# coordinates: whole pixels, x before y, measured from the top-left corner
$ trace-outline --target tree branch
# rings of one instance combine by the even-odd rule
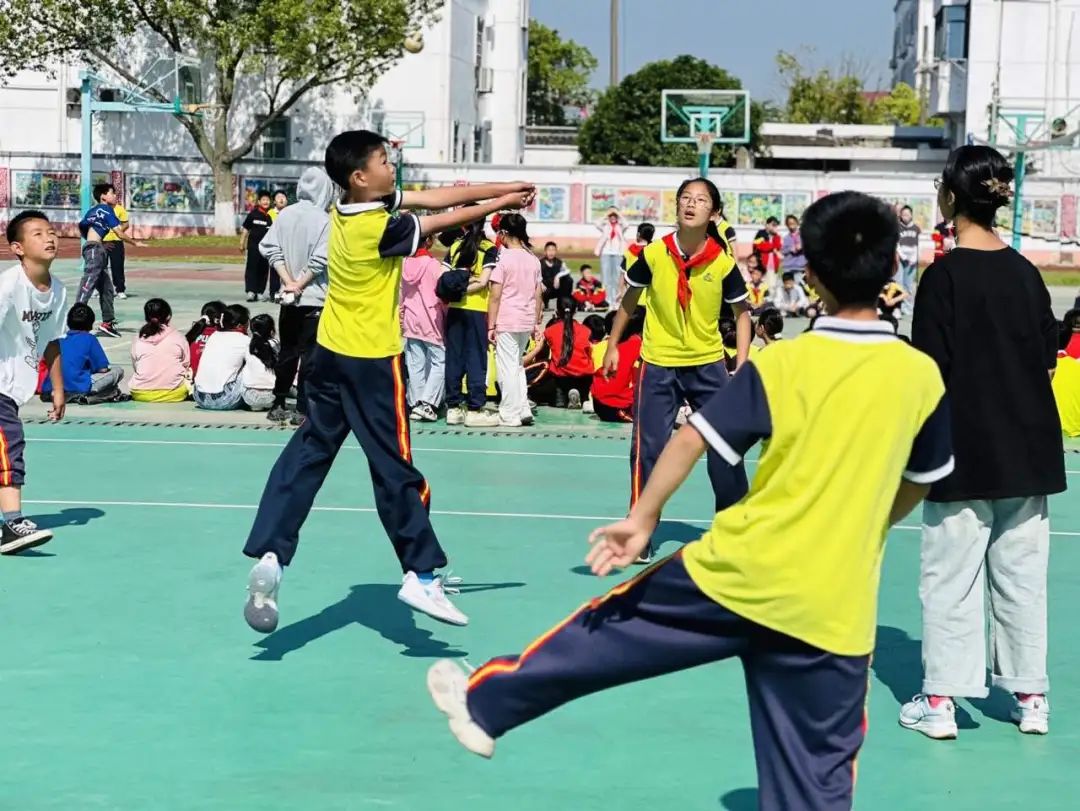
[[[171,18],[167,18],[172,29],[171,33],[148,13],[143,0],[131,0],[143,22],[152,30],[164,39],[173,51],[179,53],[182,49],[174,27]]]
[[[232,163],[250,152],[261,135],[287,111],[307,92],[314,87],[326,83],[313,77],[298,86],[283,103],[280,107],[271,110],[264,119],[257,124],[238,146],[226,153],[226,159]]]

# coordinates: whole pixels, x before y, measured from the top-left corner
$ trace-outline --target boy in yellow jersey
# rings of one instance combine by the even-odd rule
[[[724,302],[736,309],[738,365],[746,360],[752,338],[752,325],[745,307],[747,289],[729,248],[712,221],[722,203],[717,187],[705,178],[685,181],[677,191],[677,231],[645,247],[627,273],[629,288],[623,299],[612,330],[603,372],[610,378],[617,371],[622,334],[644,291],[648,291],[640,370],[636,387],[630,456],[631,472],[631,507],[636,502],[676,424],[678,411],[687,401],[694,410],[702,407],[729,380],[719,322]],[[747,485],[744,468],[727,466],[716,453],[709,453],[708,470],[715,494],[717,511],[736,502],[746,493]],[[652,547],[644,551],[641,564],[651,560]]]
[[[130,227],[129,215],[126,209],[119,201],[119,196],[114,187],[110,199],[113,200],[110,204],[120,225],[103,237],[102,241],[107,253],[109,269],[113,280],[116,300],[127,300],[126,287],[125,267],[126,253],[125,244],[119,234],[127,233]]]
[[[403,258],[416,252],[422,236],[456,227],[499,210],[525,208],[532,200],[534,187],[521,183],[500,183],[405,192],[395,189],[395,168],[388,157],[383,136],[362,130],[339,133],[326,148],[326,173],[345,193],[332,210],[327,249],[328,290],[306,384],[307,414],[270,473],[244,553],[259,560],[250,573],[245,619],[253,629],[269,634],[278,622],[277,596],[284,564],[288,565],[296,550],[299,533],[334,459],[351,430],[359,442],[370,466],[378,514],[400,560],[404,576],[398,598],[413,608],[446,622],[465,626],[467,619],[446,597],[442,579],[434,573],[448,563],[429,519],[430,488],[412,461],[402,356],[403,344],[399,316],[399,297]],[[488,199],[488,203],[435,215],[396,214],[400,208],[440,209]]]
[[[864,194],[845,192],[821,199],[808,209],[802,234],[810,276],[835,317],[819,319],[813,331],[776,344],[744,365],[730,384],[694,415],[666,448],[644,492],[626,520],[593,532],[587,561],[598,576],[630,564],[647,545],[665,503],[683,483],[707,446],[734,466],[759,440],[765,443],[749,495],[737,506],[719,513],[704,537],[578,610],[518,655],[494,659],[468,678],[458,665],[444,660],[430,669],[427,684],[437,707],[449,716],[451,732],[472,752],[491,757],[497,737],[576,698],[602,689],[738,656],[745,669],[762,809],[845,811],[852,806],[856,756],[864,738],[869,657],[874,645],[878,583],[887,528],[912,510],[933,483],[950,473],[952,458],[943,382],[933,361],[895,336],[874,311],[877,292],[894,270],[898,226],[889,206]],[[704,805],[684,797],[671,799],[671,807]]]

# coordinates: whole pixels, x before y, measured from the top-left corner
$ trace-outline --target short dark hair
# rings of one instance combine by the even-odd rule
[[[760,313],[757,322],[757,326],[761,327],[762,329],[770,339],[774,339],[783,332],[784,320],[780,312],[774,308],[767,308]]]
[[[586,328],[590,330],[590,340],[595,343],[603,340],[608,333],[604,317],[594,314],[592,314],[583,319],[582,323]]]
[[[906,204],[901,207],[901,212],[906,211],[910,212],[908,213],[913,213],[913,208],[909,205]]]
[[[943,185],[953,194],[955,201],[955,214],[961,215],[986,228],[992,227],[998,209],[1009,204],[1012,198],[1011,184],[1014,179],[1014,170],[1004,156],[989,146],[977,145],[966,145],[953,150],[948,157],[942,176]]]
[[[582,265],[581,263],[579,270],[583,272],[583,271],[588,270],[592,271],[592,267],[591,265],[587,263],[583,263]]]
[[[795,281],[795,277],[794,272],[790,271],[782,273],[782,282]]]
[[[88,331],[92,329],[95,321],[95,314],[92,308],[86,303],[74,303],[70,309],[67,318],[67,327],[71,330],[84,331]]]
[[[857,192],[845,191],[832,194],[818,200],[805,211],[801,232],[805,256],[809,267],[841,305],[874,305],[883,286],[894,274],[895,258],[899,239],[899,223],[892,209],[882,200]]]
[[[785,224],[787,221],[794,220],[799,224],[800,220],[798,216],[788,213],[785,218]]]
[[[365,168],[374,153],[379,149],[385,149],[388,140],[378,133],[366,130],[352,130],[337,134],[328,145],[325,152],[324,167],[330,178],[341,188],[348,189],[350,177],[354,171]]]
[[[544,244],[545,249],[548,247],[553,247],[558,248],[557,244],[553,241],[549,241]]]
[[[779,219],[774,216],[769,216],[766,221],[766,225],[772,224],[775,225],[779,225]]]
[[[655,234],[655,228],[654,224],[647,222],[642,222],[637,229],[637,237],[647,243],[651,243]]]
[[[37,210],[25,210],[15,215],[7,224],[5,235],[8,243],[17,242],[21,240],[22,232],[22,225],[31,220],[42,220],[48,223],[49,221],[48,217],[44,212]]]
[[[748,268],[748,272],[751,273],[756,272],[764,275],[764,270],[759,261],[757,265]]]
[[[271,194],[269,190],[265,189],[258,189],[256,192],[256,200],[260,199],[264,197],[270,198]]]
[[[115,191],[115,187],[110,183],[98,183],[93,186],[92,194],[95,201],[99,203],[104,195],[110,191]]]
[[[281,189],[276,189],[275,191],[274,189],[272,196],[276,197],[279,194],[286,196],[286,198],[288,198],[288,194],[285,190]]]

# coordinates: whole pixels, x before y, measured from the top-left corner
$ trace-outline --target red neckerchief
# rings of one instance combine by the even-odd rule
[[[677,291],[679,304],[684,312],[688,310],[692,296],[689,280],[690,271],[694,268],[710,264],[717,259],[723,250],[720,244],[710,237],[706,237],[705,244],[699,252],[688,260],[684,260],[683,254],[676,241],[675,232],[661,238],[678,271],[678,286]]]
[[[420,248],[415,252],[414,256],[419,257],[430,257],[433,255],[425,248]]]
[[[645,246],[645,245],[635,243],[629,247],[629,251],[633,257],[637,257],[640,255]]]

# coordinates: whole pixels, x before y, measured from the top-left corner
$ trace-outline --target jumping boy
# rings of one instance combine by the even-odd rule
[[[6,226],[6,238],[19,263],[0,273],[0,509],[3,513],[3,524],[0,533],[0,554],[14,554],[45,543],[53,537],[51,531],[39,528],[21,513],[21,490],[25,480],[24,450],[25,440],[18,409],[33,396],[37,385],[39,361],[44,358],[52,385],[50,420],[61,421],[65,411],[65,396],[60,352],[57,340],[63,333],[66,316],[66,292],[59,280],[51,275],[50,268],[57,252],[57,234],[43,212],[28,210],[17,214]]]
[[[494,659],[470,676],[447,659],[432,666],[427,685],[437,707],[449,717],[452,734],[470,751],[490,758],[497,738],[575,698],[610,687],[729,658],[740,657],[745,669],[758,770],[760,808],[835,811],[851,808],[856,756],[865,735],[864,707],[870,654],[874,645],[877,590],[887,528],[910,512],[952,464],[944,385],[931,359],[909,347],[876,318],[876,294],[894,272],[898,226],[888,206],[865,195],[847,191],[817,201],[806,213],[803,237],[810,275],[835,317],[819,319],[812,331],[759,353],[671,440],[628,519],[593,532],[587,561],[598,576],[630,564],[646,548],[663,506],[684,481],[707,446],[733,465],[757,442],[767,439],[748,498],[716,516],[711,529],[698,541],[581,608],[518,655]]]
[[[122,244],[127,243],[143,248],[143,243],[126,236],[114,208],[118,201],[115,188],[111,184],[105,183],[93,186],[94,205],[85,213],[78,226],[80,234],[85,241],[82,250],[84,269],[76,299],[77,303],[88,303],[96,289],[100,295],[101,320],[99,331],[111,337],[120,337],[115,321],[114,302],[116,294],[113,280],[108,271],[109,256],[105,239],[111,235]]]
[[[415,253],[423,236],[468,223],[498,211],[528,207],[535,191],[524,183],[499,183],[405,192],[395,189],[395,168],[388,158],[384,137],[361,129],[338,134],[326,148],[325,172],[345,193],[332,210],[328,252],[328,288],[306,387],[308,416],[283,451],[270,474],[244,553],[259,560],[251,571],[245,617],[251,628],[268,634],[278,623],[277,595],[283,567],[291,562],[302,526],[337,453],[350,431],[356,436],[369,462],[379,516],[405,573],[398,598],[415,609],[452,624],[465,625],[468,619],[447,599],[442,579],[434,573],[448,564],[429,518],[430,491],[425,479],[412,462],[403,362],[399,302],[403,258]],[[400,208],[441,209],[484,200],[488,202],[436,215],[396,214]]]

